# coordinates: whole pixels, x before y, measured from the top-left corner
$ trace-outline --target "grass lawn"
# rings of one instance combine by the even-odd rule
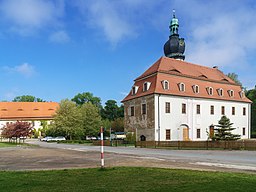
[[[16,143],[0,142],[0,148],[5,147],[13,147],[17,145]]]
[[[0,189],[4,192],[24,192],[33,192],[50,191],[67,192],[102,191],[123,191],[127,192],[134,191],[176,191],[174,192],[185,191],[221,191],[219,192],[228,191],[256,191],[256,175],[233,173],[207,172],[184,170],[177,170],[153,168],[114,167],[101,170],[96,168],[86,169],[66,170],[44,171],[11,172],[0,171]]]

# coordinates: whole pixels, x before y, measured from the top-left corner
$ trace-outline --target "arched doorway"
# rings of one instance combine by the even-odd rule
[[[189,129],[188,125],[184,124],[182,124],[180,125],[180,129],[182,136],[182,140],[185,141],[189,141],[190,140],[189,137]]]
[[[146,137],[143,135],[141,135],[140,138],[141,141],[146,141]]]

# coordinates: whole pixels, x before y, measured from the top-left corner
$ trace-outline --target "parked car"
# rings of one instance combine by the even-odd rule
[[[44,142],[52,141],[54,138],[50,136],[49,136],[42,138],[41,141],[46,141]]]
[[[54,138],[53,137],[52,141],[65,141],[66,139],[66,138],[62,136],[58,136]]]

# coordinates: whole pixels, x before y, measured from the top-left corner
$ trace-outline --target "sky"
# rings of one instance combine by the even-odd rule
[[[54,101],[58,102],[64,99],[72,99],[77,93],[90,92],[95,96],[100,97],[103,105],[108,99],[114,99],[119,103],[129,92],[133,84],[133,80],[137,77],[164,55],[163,46],[169,36],[169,23],[172,17],[172,10],[176,9],[176,16],[179,20],[179,33],[186,41],[185,61],[211,67],[216,66],[225,73],[236,73],[243,86],[249,89],[253,88],[256,84],[256,1],[252,0],[156,0],[35,0],[0,0],[0,101],[11,101],[14,97],[22,95],[32,95],[47,101]]]

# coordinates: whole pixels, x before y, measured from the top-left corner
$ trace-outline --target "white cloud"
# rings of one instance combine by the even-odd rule
[[[8,67],[8,66],[3,67],[4,70],[9,73],[17,73],[22,75],[26,77],[30,77],[36,74],[36,72],[33,66],[27,63],[23,63],[23,64],[16,66],[12,67]]]
[[[131,0],[113,1],[99,0],[87,1],[79,0],[74,3],[84,17],[85,18],[87,27],[90,27],[99,31],[97,34],[102,38],[103,38],[112,44],[114,47],[119,43],[126,38],[135,38],[140,34],[138,29],[141,25],[139,17],[143,17],[143,14],[141,14],[145,9],[149,8],[153,8],[153,6],[147,6],[153,4],[147,1],[143,0]],[[144,5],[144,9],[141,9],[142,5]]]
[[[62,30],[58,31],[50,35],[49,39],[51,42],[58,43],[66,43],[70,41],[70,37],[69,36],[66,32],[66,31],[65,31]]]
[[[64,0],[55,1],[55,3],[51,1],[45,0],[3,0],[0,4],[0,11],[3,18],[5,19],[7,24],[11,30],[22,35],[29,35],[37,30],[50,24],[56,24],[59,17],[63,16],[64,10]]]

